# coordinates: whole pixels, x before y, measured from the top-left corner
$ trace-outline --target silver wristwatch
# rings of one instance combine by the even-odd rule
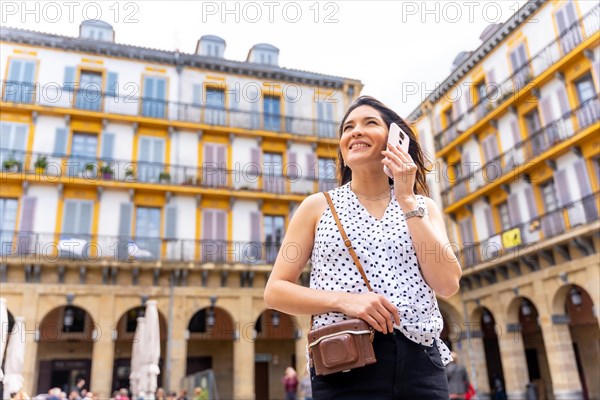
[[[417,209],[410,211],[404,214],[404,219],[407,220],[414,217],[420,217],[420,218],[424,217],[425,213],[425,209],[423,207],[419,206]]]

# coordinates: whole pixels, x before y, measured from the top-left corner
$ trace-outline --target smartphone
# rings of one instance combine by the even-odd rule
[[[409,146],[410,141],[408,135],[395,123],[391,123],[389,130],[388,139],[388,143],[394,146],[400,144],[401,148],[408,152]],[[384,171],[389,177],[393,179],[393,173],[389,170],[387,166],[384,166]]]

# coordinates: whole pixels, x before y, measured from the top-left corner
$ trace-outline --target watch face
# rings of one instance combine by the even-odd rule
[[[418,207],[418,215],[420,216],[424,216],[425,214],[425,209],[422,207]]]

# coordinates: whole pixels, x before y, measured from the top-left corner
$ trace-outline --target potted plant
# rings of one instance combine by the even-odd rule
[[[11,155],[11,157],[3,162],[3,170],[7,172],[18,172],[20,167],[20,162],[12,157]]]
[[[94,178],[95,172],[95,165],[92,163],[86,163],[83,168],[82,175],[85,178]]]
[[[170,175],[168,172],[164,171],[159,174],[159,182],[162,183],[166,183],[170,182]]]
[[[100,173],[102,174],[102,178],[106,180],[111,180],[113,177],[113,171],[109,164],[105,164],[101,167],[100,168]]]
[[[189,176],[185,178],[184,185],[189,185],[191,186],[195,184],[195,178],[191,176]]]
[[[34,165],[36,173],[36,174],[40,174],[40,175],[44,173],[48,165],[47,157],[45,156],[38,156],[38,157]]]
[[[128,181],[133,181],[135,177],[135,172],[133,168],[134,167],[128,167],[125,172],[125,180]]]

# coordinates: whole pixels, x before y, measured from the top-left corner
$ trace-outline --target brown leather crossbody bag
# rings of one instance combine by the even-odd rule
[[[374,330],[363,319],[356,318],[342,321],[323,327],[311,330],[308,335],[310,363],[315,369],[316,375],[326,375],[349,370],[375,363],[376,359],[373,348]],[[345,245],[348,249],[369,291],[373,291],[365,273],[335,209],[329,193],[324,193]],[[311,316],[311,328],[314,322]]]

